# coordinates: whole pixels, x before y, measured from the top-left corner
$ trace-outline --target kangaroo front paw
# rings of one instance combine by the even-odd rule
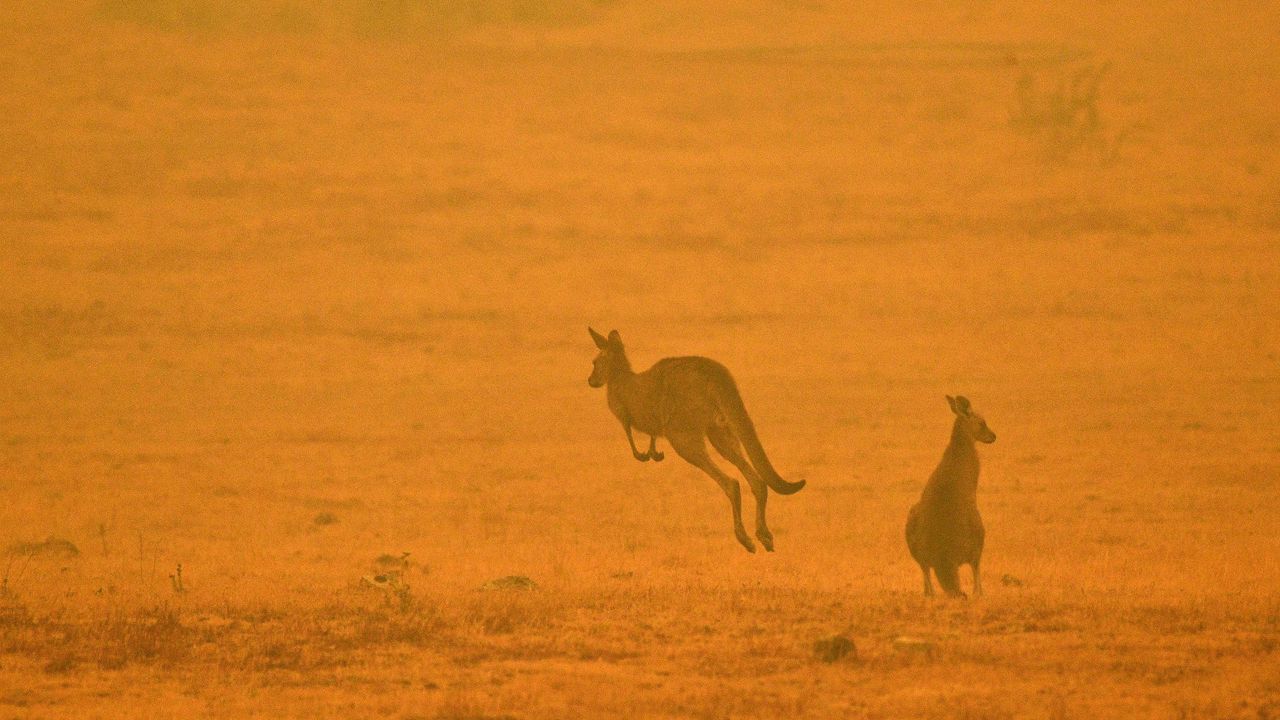
[[[665,456],[664,453],[657,451],[653,451],[650,455],[650,459],[656,462],[660,462],[664,460]]]

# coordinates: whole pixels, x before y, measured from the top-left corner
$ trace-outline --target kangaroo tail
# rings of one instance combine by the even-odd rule
[[[944,564],[933,567],[940,586],[948,595],[956,597],[965,597],[965,594],[960,590],[958,571],[958,566],[951,564]]]
[[[730,427],[738,438],[753,466],[767,486],[780,495],[789,495],[797,492],[805,486],[806,481],[789,482],[783,479],[772,466],[760,441],[740,395],[730,377],[729,381],[720,394],[720,403],[721,409]]]

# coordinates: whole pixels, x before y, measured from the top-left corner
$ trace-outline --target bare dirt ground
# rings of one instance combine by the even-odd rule
[[[0,378],[0,717],[308,717],[531,718],[600,717],[1280,717],[1280,237],[1280,68],[1274,8],[1170,9],[1159,3],[1075,3],[1060,8],[928,3],[897,10],[804,3],[389,2],[348,0],[317,9],[286,1],[110,0],[0,7]],[[589,389],[592,326],[620,330],[639,369],[666,355],[707,354],[732,368],[775,466],[807,489],[769,504],[778,553],[747,555],[733,539],[725,499],[709,479],[671,455],[661,464],[634,462],[601,392]],[[969,602],[925,601],[901,526],[948,437],[946,393],[969,395],[1000,437],[984,454],[980,501],[988,526],[986,597]],[[840,632],[856,642],[856,656],[824,664],[812,644]],[[506,574],[532,577],[538,590],[477,590]],[[362,587],[362,576],[401,572],[399,590]],[[903,652],[897,637],[923,638],[933,652]]]

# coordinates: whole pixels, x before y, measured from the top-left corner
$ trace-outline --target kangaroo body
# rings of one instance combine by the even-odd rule
[[[948,398],[956,417],[950,441],[939,464],[930,477],[919,501],[910,509],[905,530],[909,551],[921,569],[925,596],[933,596],[930,569],[936,575],[940,586],[951,597],[965,597],[959,586],[958,568],[968,563],[972,569],[974,595],[982,595],[980,566],[985,537],[985,529],[977,506],[976,495],[980,466],[975,441],[989,443],[996,439],[982,417],[973,412],[968,400],[962,397]]]
[[[773,551],[773,537],[767,526],[765,515],[768,488],[780,494],[791,494],[803,488],[805,481],[791,482],[782,479],[770,463],[730,373],[723,365],[705,357],[679,357],[660,360],[645,372],[635,373],[631,368],[616,330],[607,338],[592,330],[591,335],[601,350],[588,383],[594,387],[607,386],[608,407],[623,426],[634,457],[641,461],[660,461],[665,457],[656,447],[657,438],[664,437],[677,454],[715,479],[730,500],[736,538],[749,552],[756,550],[742,523],[740,484],[715,464],[706,447],[707,441],[745,476],[756,500],[756,537],[767,550]],[[642,453],[634,444],[633,429],[651,436],[648,450]]]

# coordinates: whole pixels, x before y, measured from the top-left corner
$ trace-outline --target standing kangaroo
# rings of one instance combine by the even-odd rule
[[[806,481],[788,482],[780,477],[767,458],[732,377],[723,365],[704,357],[682,357],[661,359],[645,372],[634,373],[617,330],[612,331],[607,338],[588,327],[599,352],[587,383],[595,389],[606,385],[609,410],[621,421],[635,459],[661,461],[665,456],[655,448],[658,436],[665,437],[677,454],[715,479],[730,500],[736,538],[750,553],[756,550],[742,523],[740,483],[717,467],[706,449],[706,440],[744,474],[756,501],[756,536],[767,551],[773,551],[773,537],[766,524],[767,489],[787,496],[803,488]],[[648,451],[640,452],[633,439],[632,428],[651,436]]]
[[[973,411],[968,398],[946,396],[955,417],[950,441],[939,464],[927,482],[920,501],[911,508],[905,530],[908,549],[922,570],[925,596],[934,596],[929,569],[934,571],[943,590],[951,597],[965,597],[959,586],[958,567],[967,563],[972,567],[974,596],[981,596],[980,564],[985,532],[976,501],[979,464],[975,441],[991,444],[996,438],[982,417]]]

